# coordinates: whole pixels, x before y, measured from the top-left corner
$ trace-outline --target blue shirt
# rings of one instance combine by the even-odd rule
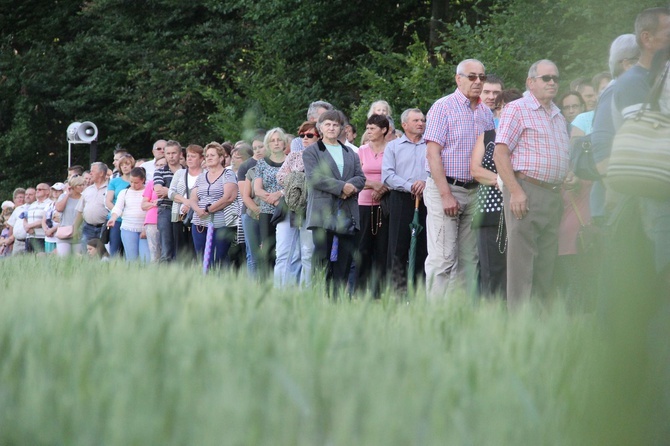
[[[388,143],[384,151],[382,166],[382,180],[385,185],[394,190],[407,192],[411,192],[411,186],[418,180],[426,181],[427,175],[425,168],[426,149],[427,145],[423,138],[417,143],[410,141],[405,134],[401,138],[393,140]]]

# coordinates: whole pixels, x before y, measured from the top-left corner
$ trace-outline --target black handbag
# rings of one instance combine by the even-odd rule
[[[575,138],[570,145],[570,163],[573,172],[578,178],[586,180],[595,181],[602,179],[602,175],[598,172],[591,148],[592,148],[591,135],[586,135],[586,136]]]
[[[277,224],[282,222],[286,217],[288,215],[289,209],[286,203],[285,197],[283,195],[277,205],[272,216],[270,221],[272,225],[276,226]]]

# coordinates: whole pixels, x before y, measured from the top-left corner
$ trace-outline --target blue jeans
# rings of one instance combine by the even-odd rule
[[[120,234],[123,245],[126,261],[133,261],[137,260],[140,255],[140,249],[142,240],[146,246],[145,252],[146,250],[148,253],[148,245],[146,239],[140,239],[140,232],[135,232],[121,229]],[[144,258],[140,260],[146,261],[146,253]]]
[[[175,246],[171,218],[171,209],[169,208],[160,207],[158,210],[157,224],[159,235],[161,250],[161,255],[160,262],[169,262],[175,259]]]
[[[94,239],[100,239],[103,227],[104,226],[97,227],[84,222],[82,228],[81,240],[83,252],[85,253],[87,248],[87,241]]]
[[[109,247],[110,257],[120,253],[122,243],[121,232],[121,219],[118,219],[115,223],[113,227],[110,228],[109,239]]]
[[[210,254],[209,261],[210,267],[221,266],[228,263],[228,252],[236,236],[236,227],[224,227],[215,229]],[[193,225],[191,232],[197,257],[199,260],[203,260],[207,233],[207,227]]]
[[[256,275],[256,263],[260,256],[260,228],[257,220],[256,220],[245,213],[242,216],[242,223],[244,234],[246,247],[247,269],[250,276],[255,277]]]

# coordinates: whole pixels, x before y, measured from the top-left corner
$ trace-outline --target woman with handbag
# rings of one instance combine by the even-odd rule
[[[289,225],[285,229],[287,233],[286,238],[290,241],[287,252],[280,254],[278,249],[277,257],[287,256],[289,260],[289,267],[283,270],[283,276],[275,277],[279,279],[279,285],[284,285],[291,280],[300,284],[307,285],[311,284],[312,257],[314,248],[312,232],[306,228],[305,209],[299,211],[291,210],[289,220]],[[305,148],[317,142],[320,138],[315,122],[307,121],[298,128],[298,135],[302,143],[302,150],[291,152],[277,174],[277,182],[285,189],[287,204],[290,210],[291,205],[288,201],[287,183],[291,175],[300,173],[304,174],[305,169],[302,157]],[[279,225],[276,231],[280,231]]]
[[[128,188],[130,183],[130,172],[135,166],[135,159],[129,154],[125,154],[118,161],[119,168],[121,175],[110,180],[105,198],[107,208],[110,212],[107,218],[111,218],[111,209],[115,206],[119,193]],[[122,223],[122,219],[118,219],[114,226],[109,226],[109,252],[112,257],[121,251],[122,243],[120,229]]]
[[[73,242],[74,238],[73,230],[76,213],[75,209],[81,197],[82,192],[87,186],[86,179],[82,176],[73,176],[68,180],[69,189],[64,200],[66,201],[64,209],[60,214],[60,223],[56,233],[57,242],[56,243],[56,249],[57,255],[63,257],[68,255],[73,252],[79,254],[82,250],[81,244]]]
[[[221,266],[228,263],[228,252],[236,234],[238,185],[235,176],[231,169],[224,168],[223,163],[226,157],[225,149],[220,144],[212,142],[205,147],[205,163],[206,169],[199,176],[191,192],[188,202],[189,206],[194,212],[192,223],[191,232],[196,253],[199,258],[203,257],[206,251],[207,233],[211,224],[213,233],[212,244],[209,254],[208,264],[214,266]]]
[[[168,198],[173,199],[172,214],[174,221],[181,221],[183,225],[183,231],[187,234],[177,255],[182,257],[194,258],[195,251],[191,234],[191,228],[193,212],[189,206],[189,199],[195,186],[197,179],[202,172],[202,164],[204,160],[204,150],[200,145],[191,144],[186,149],[186,168],[179,170],[175,173],[168,192]]]
[[[361,230],[358,234],[358,252],[356,258],[356,288],[364,290],[370,286],[374,297],[379,299],[382,286],[386,276],[386,269],[389,226],[388,215],[382,211],[381,200],[389,191],[382,181],[382,162],[387,142],[386,137],[390,130],[390,124],[386,116],[379,114],[373,114],[367,119],[366,124],[367,143],[359,148],[358,155],[360,159],[361,167],[366,179],[364,189],[358,194],[358,200]]]
[[[276,255],[278,251],[284,252],[284,246],[289,242],[285,236],[285,232],[281,230],[277,239],[277,224],[285,222],[288,217],[288,212],[284,212],[285,205],[278,207],[283,196],[283,189],[277,181],[276,176],[286,157],[285,151],[287,144],[287,139],[284,130],[280,128],[273,128],[266,133],[264,140],[267,156],[256,164],[256,178],[254,182],[254,191],[256,196],[260,198],[260,213],[259,217],[261,252],[261,264],[267,273],[275,268],[275,259],[279,261],[277,276],[287,266],[288,258],[283,256],[279,259]]]
[[[106,225],[110,228],[114,226],[119,217],[123,216],[121,227],[121,239],[123,244],[125,260],[132,261],[139,259],[148,263],[150,260],[149,250],[147,240],[141,238],[141,234],[144,229],[144,224],[147,212],[142,207],[144,197],[146,174],[144,169],[140,167],[136,167],[131,170],[130,175],[130,186],[119,193],[110,218]]]
[[[344,124],[341,112],[333,110],[322,113],[316,125],[323,139],[306,148],[303,155],[308,193],[306,216],[308,229],[312,230],[315,248],[313,256],[313,276],[324,273],[327,286],[333,286],[333,296],[337,296],[340,288],[346,285],[351,267],[352,257],[355,247],[356,233],[360,228],[357,195],[365,186],[365,179],[358,156],[349,148],[340,143],[337,139]]]

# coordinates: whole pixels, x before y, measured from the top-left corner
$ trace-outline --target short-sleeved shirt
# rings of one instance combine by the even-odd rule
[[[531,93],[526,96],[506,105],[502,112],[500,125],[496,135],[496,144],[506,144],[509,148],[512,167],[515,172],[521,172],[534,179],[554,184],[562,183],[567,175],[569,164],[569,140],[566,121],[556,104],[552,103],[548,112]]]
[[[114,197],[112,201],[112,205],[115,205],[118,199],[118,197],[121,191],[128,188],[131,184],[120,176],[112,179],[109,183],[108,187],[108,191],[114,191]],[[117,221],[121,222],[123,218],[119,217]],[[111,216],[111,209],[108,216],[109,219]]]
[[[470,160],[477,136],[488,130],[494,129],[493,115],[490,109],[479,100],[475,109],[471,109],[471,101],[458,89],[453,93],[440,99],[433,104],[428,113],[424,139],[436,143],[442,147],[441,154],[442,163],[446,176],[465,182],[470,182],[474,180],[470,170]],[[426,161],[426,171],[431,171]]]
[[[248,171],[253,168],[257,165],[257,159],[251,158],[242,163],[239,168],[237,173],[237,177],[238,183],[245,181]],[[246,213],[246,206],[242,203],[241,213]],[[250,186],[253,187],[253,184]]]
[[[29,206],[26,212],[26,223],[31,224],[37,222],[41,222],[49,206],[53,203],[51,199],[46,199],[41,202],[35,201]],[[45,233],[42,226],[33,228],[34,232],[33,234],[28,234],[27,238],[45,238]]]
[[[586,112],[577,115],[570,125],[577,128],[582,131],[586,136],[592,133],[595,110],[590,111]]]
[[[257,178],[262,178],[263,188],[267,193],[273,193],[283,189],[277,181],[276,176],[283,163],[278,163],[274,162],[268,158],[263,159],[258,161],[256,168],[256,172]],[[273,214],[276,207],[262,200],[260,201],[260,213]]]
[[[367,144],[360,147],[358,153],[361,163],[362,170],[367,180],[381,182],[382,176],[382,164],[384,153],[375,154],[371,147]],[[369,206],[378,205],[379,201],[374,201],[372,197],[373,189],[363,189],[358,196],[358,204],[364,206]]]
[[[106,208],[106,203],[105,201],[108,183],[104,183],[102,186],[98,187],[94,184],[90,185],[82,192],[82,196],[77,205],[76,211],[81,212],[85,223],[92,225],[99,225],[104,224],[107,220],[108,211]]]
[[[213,204],[223,197],[225,184],[230,183],[238,184],[234,172],[230,169],[224,169],[220,176],[212,181],[207,178],[207,171],[203,171],[199,176],[196,182],[198,201],[198,207],[204,208],[209,204]],[[199,226],[206,226],[212,221],[215,228],[227,227],[236,225],[239,214],[239,210],[235,209],[226,211],[227,208],[232,206],[236,208],[240,205],[237,200],[233,200],[233,202],[227,207],[211,214],[207,214],[202,219],[194,212],[192,223]]]
[[[174,174],[170,169],[171,168],[167,165],[159,169],[154,172],[153,182],[154,186],[159,185],[168,188],[170,187]],[[173,201],[167,197],[159,199],[157,204],[159,208],[172,208]]]

